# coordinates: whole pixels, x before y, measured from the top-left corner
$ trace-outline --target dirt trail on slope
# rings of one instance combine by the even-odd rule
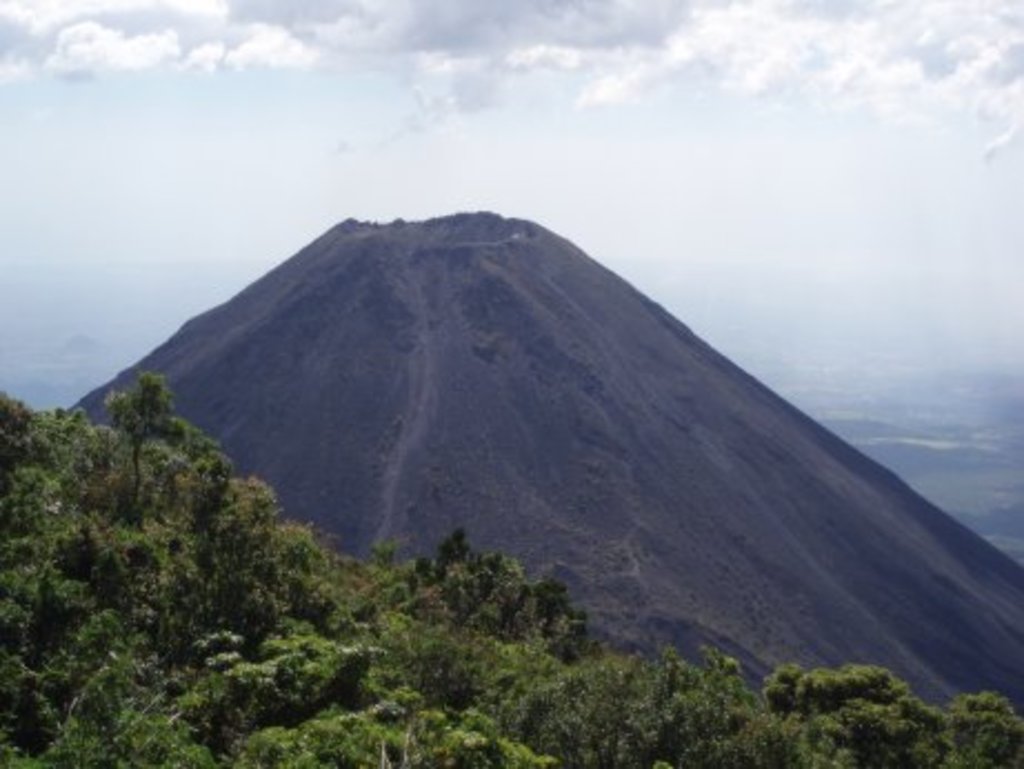
[[[410,456],[421,447],[429,425],[437,409],[438,395],[437,358],[436,352],[437,338],[429,323],[429,311],[422,283],[417,281],[412,290],[413,312],[416,318],[414,348],[407,358],[408,394],[402,414],[400,431],[392,448],[382,480],[382,501],[381,516],[375,535],[375,541],[382,541],[401,529],[401,518],[405,512],[401,492]]]

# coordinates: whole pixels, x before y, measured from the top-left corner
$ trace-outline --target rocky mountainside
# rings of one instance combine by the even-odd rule
[[[756,674],[779,662],[825,663],[872,662],[889,666],[933,699],[961,689],[997,688],[1024,703],[1024,569],[922,499],[893,475],[822,428],[706,345],[676,319],[565,240],[530,222],[481,213],[383,225],[344,221],[228,302],[190,321],[165,344],[81,403],[98,416],[107,390],[127,386],[138,368],[166,373],[179,412],[219,438],[242,472],[257,473],[275,485],[289,514],[319,524],[345,550],[364,554],[375,541],[394,537],[411,553],[423,553],[460,525],[479,546],[513,552],[535,571],[560,577],[589,611],[595,627],[622,645],[649,649],[670,641],[689,651],[710,642],[739,657]]]

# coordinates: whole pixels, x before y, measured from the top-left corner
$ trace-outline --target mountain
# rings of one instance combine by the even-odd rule
[[[513,552],[535,571],[561,578],[589,611],[593,626],[622,646],[649,649],[669,641],[689,652],[708,642],[736,655],[756,674],[787,660],[805,664],[878,663],[896,671],[936,700],[960,689],[996,688],[1024,703],[1024,569],[911,491],[903,482],[792,407],[701,341],[678,320],[563,239],[530,222],[481,213],[383,225],[344,221],[226,303],[190,321],[161,347],[81,402],[98,416],[107,390],[126,387],[139,369],[163,371],[176,394],[179,412],[219,438],[242,472],[258,473],[276,487],[288,514],[320,525],[344,550],[365,554],[375,541],[394,537],[411,553],[424,553],[460,525],[479,546]]]

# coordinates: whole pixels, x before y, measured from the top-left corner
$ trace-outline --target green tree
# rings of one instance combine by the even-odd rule
[[[141,455],[143,446],[147,440],[166,437],[172,433],[172,406],[173,398],[163,376],[152,372],[141,372],[135,386],[127,391],[110,393],[106,398],[105,403],[113,425],[128,441],[131,453],[132,475],[132,487],[131,502],[133,509],[138,507],[141,479]]]
[[[992,692],[984,692],[976,694],[961,694],[954,699],[948,709],[948,722],[953,749],[945,765],[950,769],[995,769],[1005,767],[1024,768],[1024,723],[1016,716],[1012,704],[1004,697]]]
[[[858,766],[882,769],[930,769],[941,764],[947,749],[943,731],[944,723],[941,712],[911,695],[908,685],[884,668],[865,665],[847,665],[837,669],[820,669],[805,671],[794,665],[784,665],[766,680],[764,695],[769,711],[779,716],[795,718],[804,721],[806,738],[816,750],[840,758],[847,755]]]
[[[334,552],[308,527],[282,521],[273,490],[255,479],[239,480],[212,440],[170,414],[170,395],[157,375],[143,375],[135,389],[111,398],[115,428],[92,426],[82,412],[34,412],[0,395],[0,766],[47,767],[380,766],[469,769],[572,767],[610,769],[853,769],[857,767],[940,767],[944,769],[1021,768],[1024,727],[1008,701],[994,694],[962,695],[943,713],[910,695],[907,685],[882,668],[860,667],[810,671],[784,666],[767,681],[763,702],[752,695],[735,660],[710,649],[699,666],[668,650],[658,662],[611,652],[586,639],[584,618],[559,582],[530,580],[520,562],[496,552],[474,552],[460,531],[441,546],[436,558],[406,564],[395,559],[393,546],[379,547],[372,563],[364,564]]]
[[[458,529],[440,544],[435,559],[420,558],[410,576],[411,586],[417,593],[415,606],[420,616],[447,620],[456,627],[467,628],[508,641],[543,639],[549,651],[565,662],[581,658],[591,648],[587,638],[585,612],[573,606],[564,585],[553,579],[529,580],[521,563],[499,552],[479,552],[472,549],[463,530]]]
[[[0,495],[8,489],[8,478],[14,467],[28,455],[30,443],[29,430],[31,419],[31,411],[18,401],[9,398],[0,392]]]

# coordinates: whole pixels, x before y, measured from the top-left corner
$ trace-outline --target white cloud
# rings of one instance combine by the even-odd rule
[[[416,112],[408,117],[395,135],[387,139],[386,143],[406,135],[444,126],[454,118],[488,109],[495,106],[499,101],[505,82],[504,71],[494,66],[490,60],[477,57],[458,57],[426,52],[415,57],[415,67],[420,76],[412,88],[416,104]]]
[[[154,68],[180,57],[180,49],[176,32],[171,30],[131,37],[127,37],[120,31],[90,21],[76,24],[63,29],[58,33],[55,52],[46,60],[45,68],[60,75],[73,76],[89,75],[103,71],[136,71]]]
[[[197,16],[211,18],[225,18],[228,12],[227,0],[0,0],[0,19],[6,19],[23,27],[35,36],[44,35],[76,21],[95,21],[115,15],[138,13],[165,14],[169,17],[176,16]],[[174,19],[168,18],[166,22],[171,23]]]
[[[23,59],[6,58],[0,59],[0,85],[14,82],[26,79],[31,76],[32,70],[30,64]]]
[[[658,69],[641,62],[617,72],[600,77],[587,85],[577,99],[576,106],[582,108],[613,106],[638,101],[658,78]]]
[[[1024,122],[1024,14],[1019,0],[601,0],[433,0],[429,3],[412,0],[0,0],[0,57],[7,72],[31,70],[45,63],[54,72],[170,66],[211,71],[224,68],[333,66],[391,68],[422,88],[424,79],[452,78],[434,67],[437,61],[470,61],[487,77],[462,77],[464,94],[451,94],[454,108],[475,109],[488,101],[485,85],[500,87],[498,80],[541,70],[570,72],[589,79],[577,98],[580,106],[609,105],[643,98],[647,91],[667,85],[686,88],[711,84],[758,98],[792,94],[831,108],[866,110],[889,120],[941,119],[951,111],[974,114],[997,123],[1000,136],[1021,136],[1009,129]]]
[[[223,60],[226,65],[235,69],[246,69],[255,67],[307,69],[315,65],[319,57],[317,50],[308,46],[281,27],[264,24],[254,24],[249,29],[248,39],[227,53]]]
[[[183,69],[200,71],[211,73],[217,70],[225,58],[226,48],[222,42],[217,41],[200,45],[190,50],[182,63]]]
[[[163,4],[167,7],[178,11],[185,14],[193,15],[217,17],[226,17],[229,11],[228,0],[163,0]]]
[[[670,83],[716,82],[724,88],[755,96],[799,95],[827,107],[867,110],[883,118],[901,121],[941,119],[951,112],[972,112],[1012,128],[1024,120],[1024,21],[1010,0],[906,0],[864,0],[829,6],[794,0],[751,0],[722,3],[707,0],[695,3],[686,22],[678,26],[663,47],[632,50],[629,56],[617,51],[599,59],[591,80],[578,97],[579,106],[600,106],[638,100],[649,90]],[[1012,129],[1001,136],[1018,136]]]
[[[356,0],[231,0],[230,9],[230,16],[244,22],[255,22],[290,27],[313,23],[327,23],[335,21],[351,13],[358,13],[362,5]]]
[[[803,15],[787,15],[774,3],[736,3],[725,6],[698,9],[690,23],[673,37],[668,48],[668,64],[678,66],[696,63],[714,69],[724,80],[726,85],[748,93],[757,94],[785,86],[798,76],[820,52],[816,45],[826,31],[823,21]]]
[[[986,148],[984,154],[986,161],[990,162],[999,154],[1015,142],[1019,129],[1019,124],[1013,124],[1005,131],[990,142]]]
[[[550,69],[570,71],[579,69],[584,65],[585,55],[583,51],[577,48],[554,45],[540,44],[512,50],[506,57],[506,62],[509,67],[515,70]]]

